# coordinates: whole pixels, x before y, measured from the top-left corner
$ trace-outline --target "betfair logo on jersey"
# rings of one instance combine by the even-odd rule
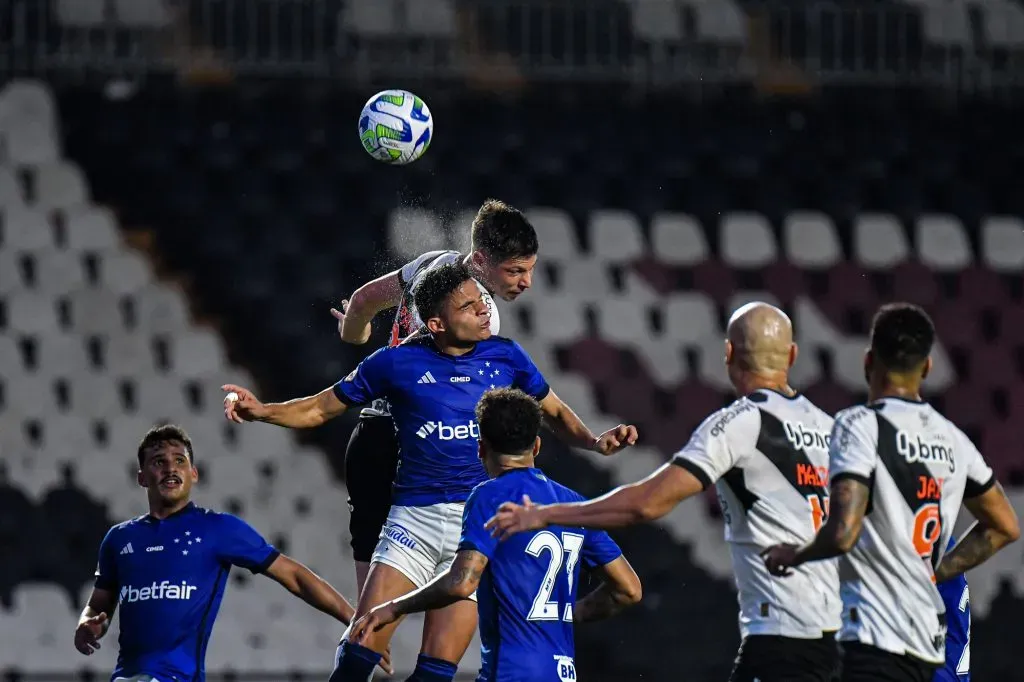
[[[795,450],[808,449],[828,450],[830,441],[830,434],[826,432],[811,429],[804,426],[803,424],[786,421],[784,425],[787,438]]]
[[[471,439],[480,439],[479,425],[472,419],[468,424],[464,424],[453,426],[445,424],[439,421],[435,422],[432,421],[425,424],[416,432],[419,437],[424,439],[432,434],[436,433],[439,440],[444,441]]]
[[[159,583],[153,582],[150,586],[139,588],[129,585],[120,587],[119,603],[131,603],[154,600],[190,600],[197,587],[184,582],[180,584],[173,584],[166,580]]]
[[[897,451],[908,463],[920,462],[945,463],[951,472],[955,471],[955,464],[954,451],[951,445],[943,442],[927,441],[921,438],[920,434],[912,434],[904,430],[898,430],[896,436],[896,445]]]

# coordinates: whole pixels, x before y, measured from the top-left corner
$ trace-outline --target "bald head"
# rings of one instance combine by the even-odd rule
[[[792,324],[788,316],[781,309],[763,302],[752,302],[737,309],[730,318],[727,329],[727,338],[732,347],[732,360],[744,371],[756,373],[787,372],[790,366],[791,350],[793,346]]]

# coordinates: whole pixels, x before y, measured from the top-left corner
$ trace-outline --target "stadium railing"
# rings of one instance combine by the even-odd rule
[[[117,74],[196,70],[237,74],[372,78],[403,77],[458,79],[480,77],[561,81],[622,82],[644,87],[699,83],[713,85],[752,81],[773,88],[804,88],[819,84],[925,85],[970,91],[1019,87],[1024,55],[1024,10],[1009,0],[995,0],[972,7],[946,0],[860,4],[839,0],[789,0],[700,2],[693,0],[371,0],[109,0],[0,0],[0,69],[10,71],[65,69]]]

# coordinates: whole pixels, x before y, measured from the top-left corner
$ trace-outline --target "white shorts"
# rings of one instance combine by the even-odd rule
[[[462,518],[464,503],[441,503],[430,506],[420,507],[392,506],[372,558],[372,563],[385,564],[399,571],[407,577],[419,588],[447,571],[453,562],[462,532]],[[471,598],[476,601],[475,593]]]

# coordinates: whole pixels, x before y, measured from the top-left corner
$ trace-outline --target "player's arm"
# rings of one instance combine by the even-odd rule
[[[642,586],[639,578],[624,556],[620,556],[608,564],[594,569],[601,574],[602,584],[577,603],[573,612],[573,621],[577,623],[598,621],[613,616],[627,608],[640,602],[642,598]]]
[[[107,633],[117,605],[117,596],[115,591],[98,587],[94,587],[87,604],[82,611],[74,634],[74,645],[79,652],[85,655],[90,655],[100,648],[99,640]]]
[[[546,505],[532,505],[528,497],[524,497],[523,505],[507,502],[501,505],[495,515],[488,520],[485,526],[496,537],[504,539],[516,533],[556,525],[576,526],[598,529],[612,529],[650,521],[664,516],[683,500],[702,491],[704,484],[691,472],[673,463],[667,463],[644,479],[635,483],[622,486],[600,497],[589,501]]]
[[[264,572],[294,595],[313,607],[333,617],[346,625],[350,624],[354,614],[354,608],[336,589],[303,564],[281,553]]]
[[[370,634],[408,614],[443,608],[461,600],[468,599],[476,590],[489,560],[483,553],[469,549],[461,549],[457,553],[452,565],[446,573],[439,576],[426,585],[397,599],[380,605],[358,620],[352,628],[350,634],[350,640],[358,644],[363,643]]]
[[[853,549],[860,535],[870,496],[869,482],[851,475],[839,475],[832,481],[830,499],[830,512],[827,520],[811,542],[799,548],[795,554],[793,566],[808,562],[833,558],[849,552]]]
[[[364,284],[355,291],[349,300],[343,301],[341,310],[332,308],[331,313],[338,321],[339,337],[346,342],[356,344],[365,344],[371,336],[371,322],[377,313],[400,304],[403,292],[403,285],[399,269]]]
[[[314,395],[278,403],[263,403],[249,390],[239,386],[228,384],[221,387],[228,392],[224,400],[224,415],[230,421],[241,423],[252,421],[259,421],[293,429],[313,428],[321,425],[345,412],[347,406],[337,397],[333,386]]]
[[[563,442],[573,447],[593,451],[605,455],[615,454],[624,447],[635,444],[638,436],[636,427],[631,425],[620,425],[596,437],[573,410],[553,392],[549,390],[540,402],[543,413],[545,425]]]
[[[935,571],[936,582],[944,582],[979,565],[991,557],[1002,548],[1018,540],[1020,536],[1019,520],[1001,485],[995,482],[984,493],[963,500],[965,505],[977,521],[953,549],[948,552],[939,563]]]

